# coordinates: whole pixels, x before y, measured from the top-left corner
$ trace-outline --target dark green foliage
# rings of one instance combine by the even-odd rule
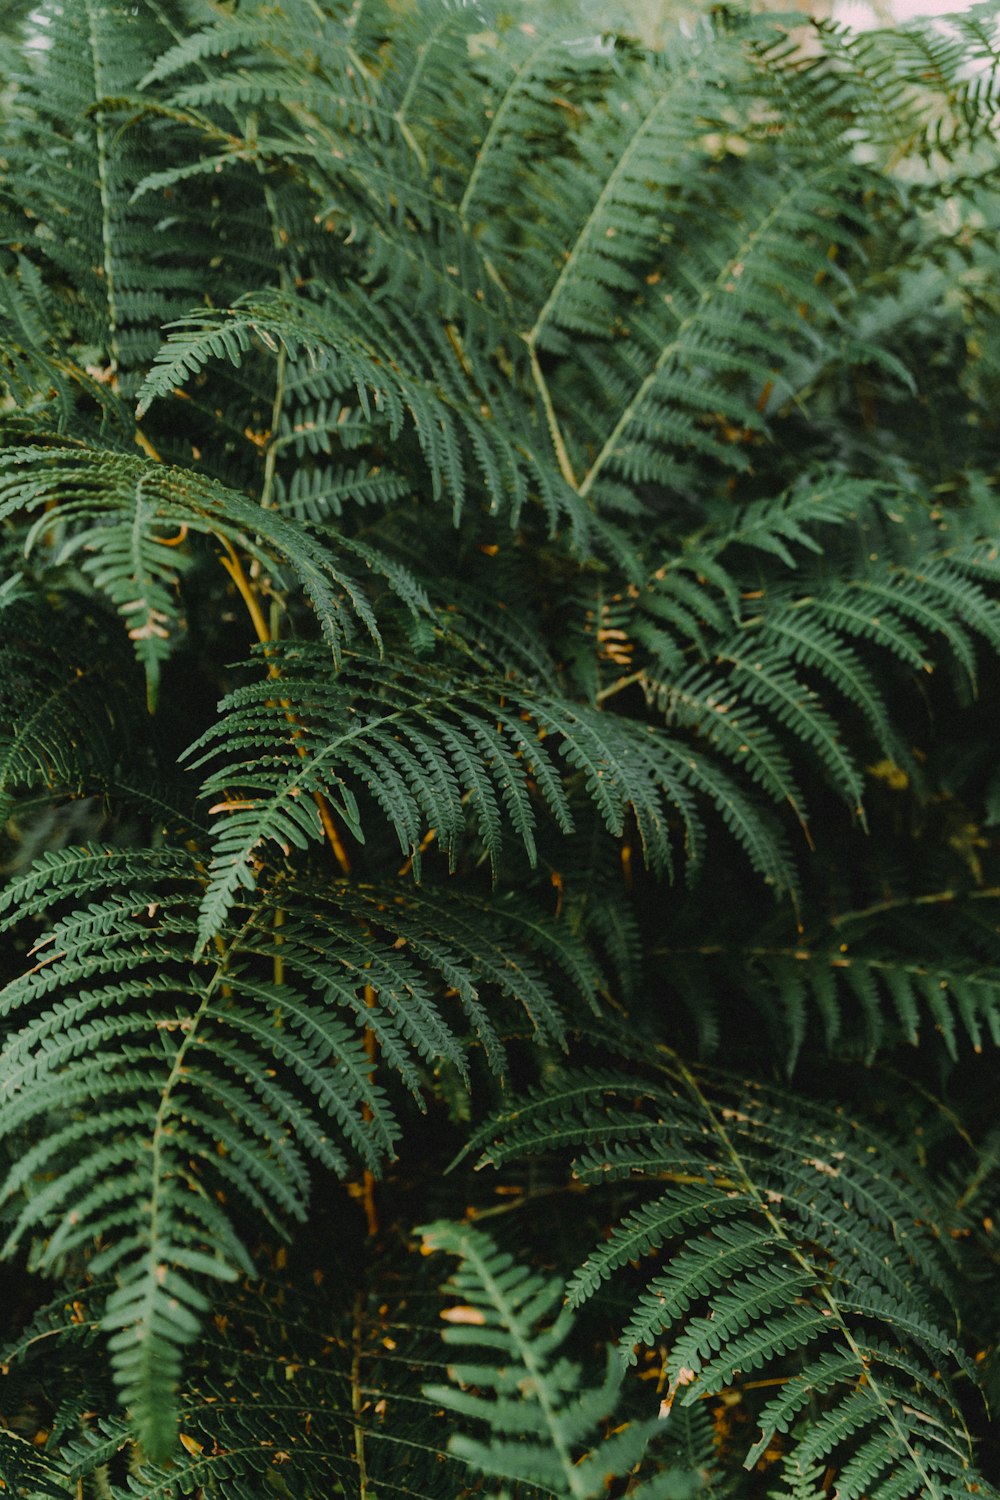
[[[997,398],[997,25],[991,10],[866,36],[723,9],[677,29],[663,50],[595,32],[572,6],[389,1],[46,0],[4,11],[0,209],[0,843],[2,1233],[9,1276],[0,1478],[12,1493],[112,1497],[644,1496],[907,1500],[995,1494],[997,1452],[979,1385],[997,1399],[995,1053],[1000,1034]]]
[[[832,1461],[843,1474],[863,1473],[866,1488],[882,1468],[908,1483],[906,1493],[945,1492],[964,1467],[956,1448],[957,1405],[943,1374],[971,1374],[954,1332],[954,1290],[936,1236],[934,1200],[885,1143],[852,1122],[814,1108],[808,1112],[769,1091],[712,1074],[701,1082],[683,1065],[665,1061],[666,1083],[651,1083],[637,1101],[635,1080],[569,1075],[545,1093],[521,1102],[486,1155],[492,1162],[569,1143],[583,1148],[574,1169],[583,1182],[667,1181],[666,1191],[630,1213],[580,1267],[567,1290],[570,1306],[584,1304],[618,1269],[654,1254],[663,1261],[638,1299],[621,1334],[620,1352],[626,1364],[670,1331],[664,1413],[679,1399],[685,1403],[795,1358],[794,1371],[759,1414],[761,1434],[745,1460],[752,1465],[819,1394],[827,1410],[800,1445],[798,1461]],[[839,1445],[861,1442],[860,1453],[844,1464]]]

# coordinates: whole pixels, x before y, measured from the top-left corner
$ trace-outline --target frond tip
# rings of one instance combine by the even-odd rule
[[[685,1500],[699,1488],[700,1477],[676,1463],[677,1456],[653,1441],[664,1434],[657,1420],[621,1424],[611,1437],[599,1438],[602,1421],[614,1413],[620,1398],[621,1373],[611,1357],[601,1385],[585,1387],[582,1367],[563,1352],[574,1323],[563,1303],[564,1284],[557,1278],[539,1275],[501,1251],[488,1235],[467,1225],[440,1222],[421,1228],[423,1253],[441,1250],[458,1257],[460,1263],[445,1290],[460,1301],[442,1311],[445,1343],[464,1352],[462,1362],[448,1365],[449,1385],[425,1386],[424,1394],[458,1416],[462,1428],[449,1440],[449,1451],[481,1475],[535,1487],[557,1500],[600,1500],[613,1476],[634,1476],[628,1492],[644,1500]]]

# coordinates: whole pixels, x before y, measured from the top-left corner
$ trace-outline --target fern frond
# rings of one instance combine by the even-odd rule
[[[166,1456],[174,1441],[174,1400],[181,1351],[192,1342],[208,1305],[201,1283],[230,1279],[251,1266],[225,1201],[234,1192],[274,1222],[276,1213],[303,1216],[307,1189],[305,1154],[340,1172],[347,1162],[329,1132],[341,1133],[373,1168],[397,1134],[359,1035],[291,984],[261,983],[238,955],[252,924],[229,936],[219,955],[191,967],[193,871],[189,857],[93,849],[51,855],[4,892],[8,923],[99,882],[105,899],[59,919],[39,943],[37,964],[3,992],[3,1011],[15,1024],[5,1046],[0,1131],[39,1136],[4,1184],[5,1202],[20,1202],[7,1242],[8,1254],[25,1236],[46,1229],[48,1262],[104,1239],[93,1271],[114,1271],[119,1283],[104,1312],[117,1378],[152,1455]],[[58,1162],[59,1174],[37,1189],[36,1176]]]
[[[695,47],[685,54],[655,56],[602,100],[600,110],[588,110],[587,126],[578,140],[579,160],[567,155],[557,162],[555,182],[548,178],[544,191],[554,210],[548,224],[543,219],[534,227],[541,244],[531,257],[535,265],[546,254],[558,268],[534,317],[527,339],[531,347],[563,349],[567,334],[609,336],[638,287],[637,269],[652,260],[671,196],[696,158],[689,124],[729,61],[724,42],[700,58]]]
[[[727,422],[751,434],[763,429],[755,393],[738,394],[748,363],[759,369],[761,352],[773,369],[792,362],[797,341],[805,334],[785,301],[790,292],[807,297],[803,281],[811,237],[840,238],[830,219],[852,192],[842,166],[827,163],[808,170],[799,166],[787,180],[775,172],[754,191],[754,210],[748,215],[743,205],[727,207],[720,219],[717,241],[700,248],[684,287],[672,286],[629,321],[629,338],[594,360],[593,370],[602,383],[620,382],[623,399],[615,403],[615,422],[602,424],[600,445],[581,482],[579,491],[600,501],[603,485],[619,483],[632,487],[653,481],[675,487],[684,482],[690,459],[677,456],[702,451],[729,465],[744,466],[747,451],[739,444],[721,442],[708,431],[707,410],[730,384],[722,405]],[[697,376],[706,368],[717,378],[710,384]],[[816,302],[815,287],[808,288],[808,305]]]
[[[0,1476],[6,1489],[15,1494],[36,1494],[53,1495],[62,1500],[69,1494],[69,1475],[64,1475],[27,1440],[6,1429],[0,1429]]]
[[[268,548],[285,558],[314,607],[336,657],[355,617],[377,644],[380,639],[374,614],[361,588],[338,562],[335,553],[306,527],[254,505],[246,497],[192,471],[83,445],[65,448],[11,448],[0,462],[0,517],[42,514],[27,533],[28,551],[53,535],[57,562],[85,553],[82,569],[92,586],[116,605],[146,672],[150,695],[155,700],[161,662],[171,650],[184,623],[178,588],[190,555],[173,544],[179,529],[210,536],[238,545],[266,566],[273,563]],[[407,588],[407,603],[420,610],[420,591],[404,582],[404,570],[386,563],[392,582]],[[367,565],[377,567],[381,560],[373,549],[354,546]]]
[[[837,62],[843,101],[853,107],[883,151],[925,158],[934,153],[955,164],[991,135],[999,105],[996,89],[997,37],[986,16],[958,13],[947,28],[925,18],[903,26],[854,35],[841,26],[821,25],[827,55]]]
[[[139,414],[200,372],[211,359],[225,359],[238,366],[255,339],[276,352],[282,348],[292,360],[303,359],[331,391],[353,392],[366,421],[384,426],[391,441],[399,438],[409,418],[418,439],[435,499],[448,492],[456,521],[463,509],[469,473],[478,470],[492,509],[509,509],[515,525],[532,482],[540,496],[553,529],[564,512],[578,531],[586,527],[586,510],[554,469],[546,453],[532,451],[507,425],[503,392],[488,362],[478,360],[471,377],[442,326],[372,302],[353,289],[314,288],[311,300],[268,291],[243,297],[229,309],[190,316],[174,325],[140,396]],[[390,345],[399,355],[388,365],[379,352]]]
[[[831,1463],[860,1494],[876,1481],[885,1453],[916,1493],[945,1494],[957,1472],[975,1481],[963,1422],[943,1370],[968,1373],[970,1365],[936,1304],[950,1278],[928,1228],[934,1211],[890,1145],[836,1114],[806,1113],[769,1090],[744,1088],[720,1074],[699,1081],[682,1065],[665,1062],[662,1085],[575,1077],[515,1109],[486,1153],[487,1161],[523,1151],[566,1146],[575,1117],[582,1152],[575,1169],[588,1182],[620,1177],[660,1183],[659,1195],[629,1215],[593,1253],[568,1286],[570,1304],[581,1304],[624,1263],[656,1254],[659,1261],[622,1334],[622,1359],[634,1362],[636,1347],[669,1335],[667,1410],[761,1370],[789,1370],[788,1383],[761,1411],[762,1434],[746,1459],[751,1466],[808,1400],[821,1400],[829,1413],[813,1423],[798,1461]],[[902,1367],[894,1351],[907,1340],[908,1359]]]
[[[287,849],[322,836],[319,818],[310,793],[328,798],[349,831],[363,840],[356,793],[367,789],[391,824],[403,853],[419,876],[423,838],[432,829],[453,870],[466,822],[466,802],[495,872],[502,849],[502,824],[507,821],[535,862],[534,815],[528,780],[564,830],[571,826],[569,806],[545,743],[530,727],[531,699],[519,697],[513,683],[456,677],[424,664],[398,664],[391,675],[376,662],[353,656],[335,681],[322,682],[315,649],[302,644],[267,648],[268,669],[280,675],[282,698],[276,702],[271,679],[233,692],[221,705],[222,718],[187,753],[195,767],[216,760],[232,746],[240,749],[242,758],[212,767],[203,789],[222,817],[202,919],[202,942],[216,930],[238,890],[255,884],[249,861],[267,840]]]
[[[19,794],[46,789],[52,794],[77,795],[106,791],[115,780],[123,760],[139,772],[144,758],[141,738],[122,699],[129,687],[128,662],[103,631],[69,613],[62,615],[40,608],[37,600],[24,597],[0,612],[4,627],[0,661],[0,821],[5,823]]]
[[[345,465],[332,470],[296,468],[287,486],[282,479],[276,486],[276,500],[280,507],[295,518],[312,523],[324,523],[342,516],[346,507],[354,505],[385,505],[401,499],[407,492],[408,484],[403,476],[390,470],[371,467],[362,459],[351,468]],[[297,445],[308,440],[308,434],[295,433],[294,440]]]
[[[570,807],[548,742],[556,742],[571,770],[579,772],[610,833],[621,836],[627,815],[634,814],[648,862],[657,869],[673,862],[668,807],[677,807],[685,818],[690,856],[697,858],[703,825],[696,799],[709,799],[761,875],[780,890],[795,881],[780,839],[723,769],[656,731],[520,688],[514,681],[459,677],[421,663],[402,665],[393,673],[359,656],[347,662],[337,680],[323,685],[315,671],[316,651],[300,644],[266,648],[269,669],[280,674],[282,698],[275,700],[272,679],[238,690],[220,705],[224,716],[187,753],[195,766],[213,762],[233,744],[242,755],[211,770],[203,788],[222,820],[202,915],[201,942],[208,942],[241,889],[253,889],[259,848],[271,842],[286,854],[321,838],[321,824],[310,796],[328,797],[351,834],[362,837],[358,794],[367,789],[394,829],[402,852],[419,876],[422,842],[430,828],[454,869],[469,802],[477,832],[496,872],[502,848],[502,824],[507,821],[533,864],[536,856],[534,799],[542,803],[565,833],[572,828]]]
[[[871,954],[841,944],[817,951],[802,947],[793,954],[766,956],[750,961],[750,992],[763,980],[769,996],[778,994],[790,1036],[804,1037],[810,1011],[821,1017],[828,1049],[841,1044],[847,1015],[857,1009],[865,1055],[869,1061],[886,1045],[892,1031],[897,1031],[912,1045],[918,1045],[922,1026],[930,1025],[941,1037],[950,1056],[956,1058],[960,1029],[977,1051],[982,1049],[985,1034],[995,1046],[1000,1044],[998,974],[984,966],[963,970],[957,965],[892,956],[887,951]],[[794,1065],[794,1051],[788,1065]]]
[[[561,1351],[572,1329],[572,1319],[564,1307],[555,1312],[564,1291],[558,1278],[544,1277],[517,1263],[481,1230],[441,1221],[421,1229],[424,1252],[442,1250],[460,1259],[446,1290],[460,1303],[442,1314],[450,1324],[442,1336],[448,1345],[463,1350],[465,1361],[448,1366],[450,1384],[425,1387],[427,1397],[488,1432],[487,1440],[460,1432],[451,1437],[448,1450],[480,1474],[538,1488],[547,1496],[592,1500],[605,1492],[609,1477],[634,1472],[646,1455],[659,1426],[655,1421],[618,1426],[614,1435],[597,1443],[595,1429],[613,1410],[619,1398],[620,1373],[611,1361],[601,1386],[585,1387],[581,1368]],[[675,1468],[654,1474],[647,1483],[631,1484],[630,1492],[651,1500],[686,1494],[695,1477]]]
[[[43,1263],[54,1266],[90,1250],[90,1270],[117,1278],[102,1317],[118,1381],[152,1456],[171,1451],[181,1356],[196,1337],[209,1304],[203,1286],[251,1270],[231,1198],[281,1231],[284,1221],[304,1217],[309,1193],[308,1160],[344,1176],[353,1157],[374,1173],[394,1151],[401,1125],[374,1068],[364,1037],[377,1037],[384,1064],[420,1099],[423,1081],[414,1060],[466,1070],[465,1039],[441,993],[456,1000],[495,1071],[505,1068],[501,1013],[522,1007],[540,1037],[559,1045],[565,1036],[560,1001],[567,992],[590,1003],[600,977],[580,940],[540,924],[531,907],[512,899],[499,905],[445,891],[289,883],[218,931],[215,943],[193,958],[203,873],[191,855],[174,850],[118,850],[95,846],[46,854],[1,893],[6,928],[45,913],[51,924],[34,946],[31,967],[2,991],[0,1007],[8,1022],[0,1095],[0,1136],[23,1144],[2,1191],[10,1225],[5,1254],[34,1235],[44,1235]]]
[[[76,328],[77,339],[98,351],[97,362],[114,389],[133,382],[133,372],[154,352],[158,323],[177,314],[198,290],[198,278],[182,236],[161,216],[155,199],[139,205],[130,203],[131,189],[147,167],[154,144],[121,105],[170,35],[162,13],[153,7],[134,8],[108,0],[84,0],[77,6],[44,6],[47,44],[36,57],[36,67],[21,76],[17,104],[32,122],[10,147],[11,216],[1,231],[5,239],[19,241],[24,260],[51,268],[73,288],[61,311]]]
[[[669,723],[693,732],[778,804],[786,802],[804,825],[809,814],[800,771],[803,752],[864,822],[862,763],[852,755],[841,729],[841,703],[857,715],[870,739],[872,757],[910,765],[910,752],[895,730],[889,704],[892,663],[880,665],[870,649],[877,646],[907,669],[931,673],[937,660],[954,669],[959,681],[975,687],[981,651],[996,652],[1000,614],[986,587],[985,543],[955,540],[936,525],[926,506],[889,487],[849,480],[797,487],[781,497],[755,502],[677,559],[669,559],[642,583],[637,623],[625,589],[618,595],[621,636],[627,641],[632,676]],[[686,601],[691,570],[702,572],[698,614]],[[843,561],[832,570],[826,558],[836,550]],[[748,569],[747,548],[758,557]]]
[[[91,402],[108,425],[127,432],[131,420],[114,392],[96,374],[79,363],[60,338],[55,299],[35,265],[22,254],[9,256],[5,252],[0,259],[0,353],[3,384],[21,411],[55,421],[62,430],[73,424],[78,406]]]
[[[480,225],[488,236],[492,219],[519,187],[520,178],[537,158],[530,144],[544,140],[561,141],[565,134],[566,101],[586,96],[600,76],[603,61],[592,52],[571,46],[576,30],[545,17],[546,24],[512,33],[502,47],[488,39],[473,61],[473,68],[485,87],[483,101],[485,107],[474,162],[463,183],[457,211],[462,222]]]

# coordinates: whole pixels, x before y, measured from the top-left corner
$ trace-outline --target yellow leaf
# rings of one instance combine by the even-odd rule
[[[888,758],[884,758],[874,764],[866,767],[868,774],[885,783],[891,791],[905,791],[909,784],[909,775],[893,761]]]
[[[485,1315],[478,1309],[470,1306],[459,1306],[443,1310],[440,1314],[441,1319],[446,1322],[459,1325],[483,1325],[486,1321]]]

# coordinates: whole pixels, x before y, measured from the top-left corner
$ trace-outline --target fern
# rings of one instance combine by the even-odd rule
[[[27,130],[11,146],[11,196],[15,208],[29,211],[18,222],[8,219],[0,231],[6,240],[21,241],[21,283],[31,289],[35,263],[48,261],[71,288],[78,340],[98,348],[112,386],[132,384],[131,373],[154,353],[159,323],[177,313],[197,291],[198,279],[172,226],[163,223],[155,202],[131,205],[129,188],[142,174],[154,144],[130,123],[121,105],[169,34],[163,12],[151,7],[139,9],[90,1],[49,15],[45,67],[22,73],[16,105],[27,114]],[[150,262],[158,268],[155,290],[149,274]],[[31,233],[21,232],[26,219],[31,221]]]
[[[4,174],[0,197],[0,759],[3,1010],[0,1111],[8,1382],[2,1462],[8,1488],[103,1500],[128,1493],[450,1495],[493,1484],[516,1499],[620,1491],[951,1498],[985,1486],[996,1446],[969,1377],[995,1384],[993,1049],[997,1042],[997,564],[996,29],[988,11],[857,36],[834,24],[717,10],[647,42],[588,5],[332,0],[214,7],[199,0],[14,0],[0,21]],[[434,1262],[415,1255],[414,1222],[463,1260],[462,1377],[444,1383]],[[506,1167],[502,1178],[443,1171],[471,1145]],[[604,1378],[582,1373],[611,1337],[624,1357]],[[52,1281],[53,1308],[35,1314],[34,1269]],[[567,1285],[581,1316],[556,1311]]]
[[[0,814],[5,822],[24,794],[60,792],[71,795],[102,791],[115,780],[121,758],[142,759],[143,745],[127,715],[116,712],[116,702],[131,677],[106,632],[81,630],[81,620],[52,615],[24,597],[3,611],[5,640],[0,665],[0,694],[5,732],[0,740]]]
[[[563,1026],[549,984],[532,959],[531,947],[560,964],[570,983],[592,989],[596,979],[587,955],[541,932],[518,911],[400,897],[394,891],[330,892],[328,936],[315,923],[320,893],[284,891],[280,916],[267,902],[234,914],[236,925],[216,932],[216,945],[191,965],[201,879],[190,857],[179,851],[124,851],[96,847],[49,855],[3,893],[8,925],[97,890],[101,898],[70,910],[36,944],[32,969],[5,989],[1,1006],[13,1025],[4,1047],[3,1136],[39,1135],[6,1178],[4,1201],[20,1202],[7,1243],[8,1253],[30,1234],[45,1232],[45,1264],[106,1238],[90,1268],[120,1277],[104,1313],[118,1379],[153,1456],[167,1456],[174,1431],[172,1388],[178,1376],[178,1351],[193,1340],[208,1304],[199,1284],[205,1277],[226,1281],[251,1267],[234,1218],[222,1205],[235,1193],[276,1228],[284,1218],[304,1218],[308,1196],[307,1159],[343,1176],[352,1156],[374,1172],[393,1151],[400,1129],[391,1101],[372,1073],[362,1034],[368,1025],[387,1063],[418,1093],[414,1055],[466,1068],[459,1036],[434,995],[444,985],[457,994],[495,1069],[505,1065],[502,1043],[479,989],[489,985],[526,1007],[541,1035],[560,1040]]]
[[[146,671],[149,701],[155,703],[161,664],[170,652],[183,625],[177,587],[190,558],[178,549],[190,531],[242,546],[263,566],[272,561],[257,537],[285,555],[315,607],[330,646],[336,655],[350,626],[344,622],[345,606],[378,644],[380,638],[374,614],[362,590],[338,564],[330,550],[304,528],[291,526],[281,515],[260,513],[246,498],[197,475],[117,453],[56,448],[14,449],[10,452],[0,484],[0,516],[43,511],[42,520],[28,531],[25,545],[30,551],[42,530],[54,528],[61,541],[56,558],[62,563],[84,549],[91,554],[81,567],[96,591],[108,597],[123,617],[136,652]],[[400,570],[387,563],[392,582],[416,611],[422,607],[421,595]],[[370,549],[358,549],[369,568],[380,561]]]
[[[223,819],[203,921],[206,936],[214,930],[238,886],[254,883],[246,862],[264,839],[288,846],[321,836],[320,816],[302,793],[318,793],[329,800],[352,835],[362,838],[357,798],[347,777],[369,790],[398,835],[401,852],[419,876],[423,835],[430,828],[453,869],[465,821],[464,802],[472,801],[478,831],[495,873],[500,856],[502,823],[508,820],[534,858],[534,814],[527,784],[530,776],[563,828],[571,826],[568,803],[544,743],[524,725],[530,700],[506,704],[511,684],[453,680],[417,664],[401,669],[392,687],[379,663],[355,658],[328,688],[321,687],[316,653],[300,646],[267,652],[269,671],[281,677],[284,699],[276,704],[268,682],[235,692],[221,707],[225,716],[193,750],[204,750],[196,765],[230,745],[253,752],[253,759],[214,768],[203,788],[207,797],[228,796],[218,807]],[[367,713],[359,713],[359,698],[371,705]]]
[[[306,358],[332,390],[354,391],[365,420],[385,424],[390,441],[398,438],[410,416],[426,463],[434,497],[450,494],[455,520],[460,517],[466,494],[466,475],[473,464],[480,470],[486,493],[495,509],[513,497],[512,518],[518,520],[530,478],[541,494],[554,529],[561,512],[568,511],[577,528],[583,526],[585,513],[541,455],[525,454],[512,432],[503,430],[502,412],[484,423],[484,409],[490,406],[494,382],[484,370],[473,373],[471,382],[444,332],[425,327],[402,315],[374,314],[369,301],[330,290],[319,304],[276,294],[245,299],[226,315],[200,318],[168,340],[144,389],[138,412],[197,373],[210,358],[226,358],[237,365],[255,336],[275,351]],[[387,343],[408,352],[408,361],[387,367],[377,351]]]
[[[852,1493],[866,1493],[888,1464],[910,1493],[946,1494],[956,1478],[974,1484],[969,1449],[957,1445],[955,1400],[941,1372],[972,1373],[934,1302],[949,1280],[943,1257],[926,1227],[934,1212],[913,1182],[895,1179],[902,1164],[891,1148],[834,1114],[802,1117],[764,1089],[744,1090],[722,1076],[700,1082],[682,1065],[665,1065],[666,1079],[646,1086],[610,1076],[577,1077],[522,1104],[495,1124],[502,1132],[485,1156],[497,1164],[513,1153],[579,1145],[576,1173],[585,1180],[667,1181],[666,1189],[627,1216],[581,1267],[567,1289],[570,1305],[579,1306],[625,1263],[662,1255],[620,1336],[623,1362],[670,1330],[666,1393],[660,1413],[763,1371],[789,1368],[760,1414],[761,1435],[745,1459],[748,1467],[818,1398],[827,1409],[803,1438],[798,1464],[833,1463]],[[898,1342],[904,1330],[909,1342],[905,1355]]]
[[[564,1290],[557,1279],[546,1279],[511,1260],[482,1230],[440,1222],[422,1230],[425,1251],[443,1250],[459,1257],[460,1264],[447,1289],[462,1301],[442,1314],[450,1323],[443,1336],[448,1344],[469,1351],[466,1361],[449,1367],[450,1386],[427,1386],[424,1393],[462,1418],[488,1427],[490,1442],[458,1433],[451,1438],[448,1449],[479,1473],[529,1485],[551,1496],[594,1497],[604,1492],[609,1476],[636,1471],[658,1429],[655,1422],[624,1424],[598,1445],[592,1445],[595,1425],[614,1410],[621,1376],[610,1363],[604,1382],[597,1388],[583,1387],[581,1367],[561,1353],[573,1323],[564,1307],[553,1317]],[[630,1488],[641,1496],[683,1497],[696,1492],[697,1478],[678,1468],[663,1468],[646,1482]],[[592,1446],[579,1453],[589,1438]]]
[[[339,1286],[331,1265],[294,1269],[272,1263],[253,1283],[223,1290],[219,1315],[201,1336],[191,1356],[192,1378],[179,1415],[182,1439],[169,1465],[157,1466],[136,1450],[132,1429],[107,1406],[107,1392],[93,1375],[93,1351],[100,1334],[96,1305],[103,1286],[75,1287],[71,1302],[64,1297],[42,1309],[24,1335],[5,1351],[12,1372],[9,1384],[24,1392],[59,1367],[82,1400],[68,1403],[42,1451],[20,1441],[11,1458],[27,1457],[39,1491],[99,1487],[107,1494],[154,1496],[196,1486],[211,1495],[257,1496],[287,1484],[312,1491],[362,1482],[422,1500],[433,1500],[443,1486],[460,1487],[464,1472],[429,1432],[435,1408],[421,1393],[421,1382],[442,1362],[437,1315],[441,1301],[424,1264],[405,1266],[397,1254],[378,1260],[368,1289]],[[376,1287],[395,1282],[392,1307]]]
[[[672,982],[691,1005],[717,1009],[710,997],[716,983],[724,988],[739,981],[764,1024],[773,1028],[773,1046],[792,1072],[808,1039],[821,1031],[825,1048],[855,1050],[871,1062],[894,1037],[916,1047],[927,1030],[941,1037],[949,1055],[957,1061],[963,1040],[977,1051],[999,1042],[997,973],[988,960],[973,964],[958,962],[961,943],[921,956],[902,945],[914,939],[905,926],[898,929],[899,951],[893,951],[888,926],[875,949],[846,923],[837,932],[838,941],[790,947],[707,955],[679,952],[668,958]]]

